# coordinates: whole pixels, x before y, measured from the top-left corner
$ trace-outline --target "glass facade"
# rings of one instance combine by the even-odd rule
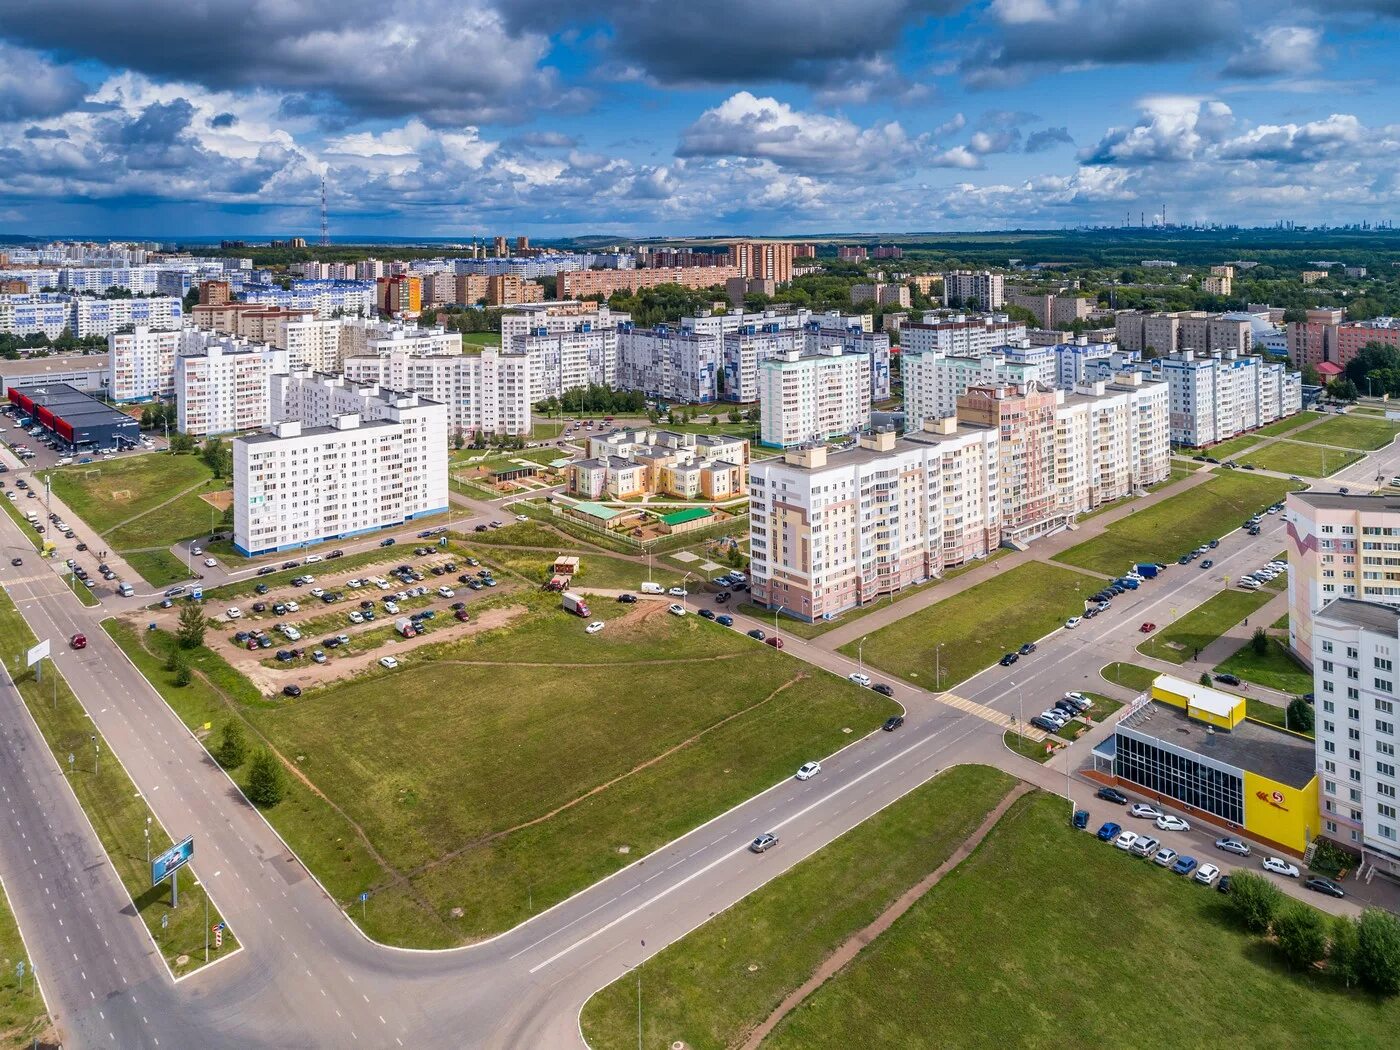
[[[1196,760],[1187,753],[1159,746],[1148,740],[1118,732],[1114,762],[1114,775],[1238,825],[1244,823],[1243,776]]]

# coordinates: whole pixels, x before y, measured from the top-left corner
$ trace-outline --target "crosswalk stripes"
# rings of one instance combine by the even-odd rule
[[[944,692],[938,696],[939,702],[976,716],[1004,729],[1012,729],[1015,725],[1015,719],[988,706],[950,692]],[[1020,727],[1020,734],[1037,743],[1046,739],[1046,733],[1035,727],[1027,724]]]

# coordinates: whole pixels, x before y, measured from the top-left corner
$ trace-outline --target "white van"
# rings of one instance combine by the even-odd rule
[[[662,584],[650,581],[640,583],[640,589],[642,593],[653,594],[665,594],[665,589]]]
[[[74,459],[70,456],[60,457],[58,461],[58,466],[64,466],[71,465]]]

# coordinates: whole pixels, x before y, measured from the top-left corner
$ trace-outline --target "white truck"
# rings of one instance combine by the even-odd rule
[[[590,615],[590,610],[585,600],[575,592],[565,592],[562,596],[562,606],[564,610],[578,616],[586,618]]]
[[[640,584],[640,592],[650,594],[665,594],[665,589],[662,584],[651,581],[647,581]]]

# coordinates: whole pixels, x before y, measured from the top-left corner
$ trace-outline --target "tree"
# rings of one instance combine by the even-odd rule
[[[1359,392],[1355,382],[1348,378],[1342,377],[1332,379],[1327,385],[1327,395],[1335,400],[1352,401],[1358,400]]]
[[[153,421],[153,413],[151,408],[148,406],[143,408],[140,419],[140,428],[143,430],[150,430],[154,424]]]
[[[1273,929],[1281,951],[1289,965],[1298,970],[1309,970],[1324,958],[1327,946],[1326,925],[1323,915],[1311,906],[1300,903],[1293,903],[1282,909],[1274,920]],[[1235,884],[1232,879],[1232,893]]]
[[[231,450],[221,437],[212,437],[206,440],[200,451],[201,457],[216,479],[232,473],[232,455]]]
[[[206,628],[206,622],[199,604],[190,604],[182,608],[178,618],[177,639],[179,647],[183,649],[194,649],[203,645]]]
[[[247,756],[247,745],[241,722],[235,719],[225,723],[222,730],[220,743],[214,755],[224,769],[235,769],[242,765]]]
[[[1199,679],[1201,685],[1209,687],[1213,684],[1210,674],[1206,672],[1202,672]]]
[[[1287,728],[1300,733],[1312,733],[1315,723],[1314,708],[1300,697],[1289,702],[1286,710]]]
[[[1256,628],[1252,634],[1250,643],[1253,653],[1258,656],[1263,657],[1267,655],[1269,650],[1270,641],[1265,628],[1261,626]]]
[[[1377,908],[1366,908],[1358,922],[1358,970],[1363,984],[1375,993],[1392,996],[1400,991],[1400,920],[1395,915]]]
[[[184,688],[192,682],[192,674],[187,660],[181,650],[175,649],[172,659],[175,687]]]
[[[286,788],[285,773],[278,759],[267,748],[261,748],[254,754],[249,771],[247,786],[247,795],[255,804],[267,808],[275,807],[282,799]]]
[[[459,426],[455,428],[453,435],[453,448],[460,451],[465,445],[465,436],[462,428]]]
[[[1245,871],[1234,873],[1231,879],[1229,901],[1232,912],[1244,927],[1254,933],[1267,934],[1284,899],[1284,895],[1274,884],[1257,873]]]
[[[1333,921],[1331,932],[1331,943],[1328,959],[1329,972],[1349,989],[1360,982],[1359,964],[1360,960],[1359,932],[1357,920],[1349,916],[1336,916]]]

